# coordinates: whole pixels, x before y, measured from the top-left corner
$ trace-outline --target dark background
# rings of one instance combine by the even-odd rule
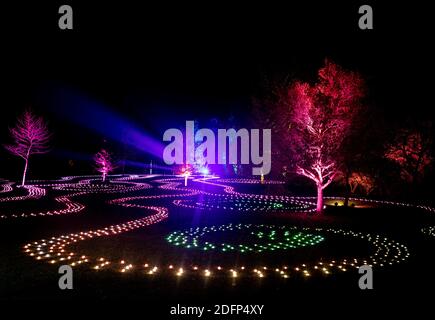
[[[2,5],[1,14],[2,45],[0,143],[9,143],[7,128],[13,126],[17,117],[27,106],[46,118],[53,133],[52,156],[37,156],[29,174],[31,178],[69,173],[88,173],[93,170],[88,163],[92,154],[106,145],[121,157],[147,163],[154,157],[144,152],[139,152],[89,128],[83,128],[66,112],[67,106],[53,103],[49,92],[67,88],[101,103],[105,108],[116,112],[159,141],[167,128],[183,126],[186,119],[226,119],[233,117],[242,125],[250,115],[252,98],[257,96],[271,80],[290,78],[314,79],[325,58],[329,58],[347,68],[361,72],[368,81],[370,99],[388,120],[402,122],[409,118],[427,118],[430,114],[431,79],[432,71],[430,10],[420,3],[405,6],[370,3],[374,11],[374,30],[359,30],[358,25],[360,2],[318,4],[314,2],[275,4],[263,1],[256,4],[235,5],[218,2],[201,3],[187,2],[176,4],[165,2],[151,5],[147,2],[55,2]],[[0,157],[3,178],[18,179],[22,164],[1,149]],[[59,30],[58,25],[58,7],[66,3],[72,5],[74,12],[74,30]],[[77,109],[77,117],[86,117],[86,112]],[[81,161],[80,165],[69,165],[68,160]]]
[[[0,11],[1,48],[0,143],[8,143],[8,128],[14,125],[16,118],[28,106],[47,119],[53,133],[52,154],[32,158],[29,178],[39,178],[78,173],[94,173],[89,157],[105,145],[119,153],[123,145],[104,135],[78,125],[76,118],[87,117],[78,111],[74,120],[66,106],[53,104],[47,91],[67,88],[93,99],[159,140],[166,129],[173,126],[183,126],[185,120],[236,117],[241,123],[250,115],[251,99],[263,91],[269,80],[287,76],[310,80],[315,78],[318,69],[327,57],[349,69],[360,71],[368,81],[370,99],[378,111],[391,123],[399,126],[408,120],[432,119],[433,50],[431,44],[433,40],[431,9],[429,2],[412,2],[401,5],[394,2],[352,1],[319,3],[312,1],[289,2],[278,5],[266,1],[242,4],[216,2],[161,2],[157,5],[149,2],[43,1],[27,3],[20,1],[15,4],[1,4]],[[347,291],[328,299],[328,292],[318,292],[316,287],[307,295],[305,311],[353,316],[353,313],[344,313]],[[0,177],[18,180],[22,169],[21,161],[0,148]],[[378,310],[370,304],[383,305],[390,293],[383,296],[371,295],[369,300],[355,299],[356,309],[351,311],[373,316]],[[71,4],[74,11],[74,30],[58,30],[58,7],[63,4]],[[374,11],[374,30],[358,30],[358,7],[363,4],[371,4]],[[300,305],[300,300],[287,299],[284,291],[281,299],[275,301],[277,315],[282,318],[285,310],[289,314]],[[128,149],[132,159],[148,162],[151,155]],[[394,303],[385,312],[395,313],[407,305]],[[411,287],[414,291],[425,280],[422,274]],[[412,283],[415,274],[397,274]],[[67,164],[70,159],[83,162],[72,168]],[[410,296],[411,292],[398,289],[395,295]],[[263,297],[257,301],[251,295],[248,303],[263,303]],[[311,303],[311,298],[316,299],[315,307]]]

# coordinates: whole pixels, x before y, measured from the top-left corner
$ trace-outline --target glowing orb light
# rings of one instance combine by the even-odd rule
[[[206,176],[210,174],[209,168],[207,167],[201,167],[199,171],[202,175]]]

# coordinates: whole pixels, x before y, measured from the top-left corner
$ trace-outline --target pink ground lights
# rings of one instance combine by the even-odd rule
[[[106,269],[121,273],[132,272],[139,272],[147,276],[164,275],[178,277],[190,275],[208,278],[218,276],[235,278],[243,276],[264,278],[269,276],[284,278],[299,276],[306,278],[316,274],[326,275],[343,272],[367,264],[377,267],[388,267],[405,261],[409,255],[408,248],[404,245],[381,235],[367,233],[337,228],[320,228],[297,227],[302,232],[320,234],[327,239],[331,237],[340,238],[344,241],[365,241],[370,249],[372,254],[362,256],[356,252],[343,257],[320,257],[316,260],[294,262],[281,264],[265,263],[261,265],[245,263],[241,265],[224,263],[217,261],[208,264],[192,261],[186,263],[180,260],[157,262],[150,251],[149,258],[144,261],[113,258],[111,251],[100,257],[82,252],[80,248],[92,239],[116,237],[121,234],[153,226],[169,218],[172,204],[190,209],[206,209],[214,212],[231,211],[240,211],[252,214],[264,214],[273,209],[267,206],[282,204],[292,206],[283,209],[279,206],[274,209],[287,213],[303,213],[316,210],[316,197],[295,197],[239,193],[231,186],[216,179],[191,178],[190,188],[184,187],[184,177],[160,178],[152,181],[163,194],[153,194],[152,184],[135,182],[135,180],[149,178],[145,176],[123,176],[115,179],[110,186],[96,185],[95,190],[91,187],[92,178],[70,183],[57,185],[57,190],[87,194],[94,193],[142,192],[147,188],[147,195],[127,196],[108,200],[108,204],[127,208],[137,208],[143,210],[144,217],[92,230],[84,230],[72,233],[50,237],[29,243],[23,246],[24,252],[35,259],[47,261],[51,264],[62,264],[67,263],[74,267],[83,266],[96,270]],[[372,202],[376,204],[410,206],[406,204],[359,199],[359,201]],[[167,207],[153,204],[156,200],[169,200]],[[224,203],[228,204],[228,200],[234,208],[212,207]],[[246,210],[245,205],[252,202],[257,209]],[[227,180],[234,184],[247,183],[247,180]],[[203,186],[211,186],[218,191],[210,192]],[[203,203],[194,200],[198,195],[204,198]],[[431,207],[418,206],[423,209],[434,211]],[[210,226],[217,230],[223,226]],[[54,188],[55,184],[46,183]],[[237,200],[242,206],[236,206]],[[260,209],[267,207],[267,211]],[[127,181],[132,183],[124,185]]]
[[[76,183],[64,183],[45,181],[38,181],[38,184],[30,185],[22,187],[29,194],[22,196],[17,196],[0,198],[0,202],[6,202],[30,200],[35,200],[40,198],[46,196],[47,190],[51,193],[57,194],[61,190],[64,194],[55,196],[53,200],[64,208],[51,210],[41,210],[30,212],[21,212],[18,210],[11,212],[4,212],[0,211],[0,219],[19,218],[24,218],[46,216],[54,216],[81,212],[87,207],[83,204],[75,199],[85,195],[102,193],[106,194],[131,192],[151,188],[150,184],[137,182],[132,182],[128,180],[120,180],[124,178],[114,178],[112,182],[105,185],[91,184],[98,179],[94,177],[91,179],[81,179]],[[12,192],[12,186],[7,183],[8,192]],[[136,179],[142,179],[148,177],[137,176]],[[60,181],[67,181],[78,177],[74,177],[70,179],[63,179]]]

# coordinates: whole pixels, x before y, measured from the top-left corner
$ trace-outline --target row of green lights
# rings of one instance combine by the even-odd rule
[[[283,226],[278,227],[266,225],[238,224],[237,225],[230,224],[217,227],[208,227],[192,229],[185,231],[176,231],[167,236],[166,239],[169,243],[187,248],[200,248],[205,251],[214,250],[220,250],[223,252],[231,251],[246,252],[253,252],[260,253],[264,251],[270,251],[291,249],[315,245],[324,240],[323,236],[294,231],[294,228],[290,228]],[[223,243],[217,244],[207,241],[201,242],[202,237],[209,233],[215,232],[244,231],[251,228],[262,229],[267,229],[267,236],[264,231],[250,232],[257,238],[267,240],[265,244],[253,242],[249,244],[235,244]]]

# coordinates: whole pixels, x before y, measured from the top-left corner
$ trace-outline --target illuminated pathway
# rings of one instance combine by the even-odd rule
[[[0,193],[5,193],[10,192],[14,189],[12,187],[13,183],[11,182],[4,182],[6,183],[1,183],[0,186],[1,190],[0,188]]]
[[[255,211],[264,209],[265,204],[268,212],[278,211],[285,208],[282,204],[282,202],[298,204],[300,209],[304,209],[304,212],[315,212],[317,197],[285,196],[262,195],[237,192],[234,187],[223,184],[221,183],[245,184],[247,183],[260,184],[260,180],[248,179],[220,179],[217,177],[212,177],[208,179],[192,179],[194,181],[223,188],[224,192],[235,197],[231,197],[220,194],[213,194],[204,192],[204,194],[223,198],[223,200],[215,200],[210,203],[206,201],[202,203],[180,200],[174,201],[174,204],[190,208],[203,209],[222,209],[227,210],[250,211],[245,209],[246,205]],[[381,200],[377,200],[362,198],[349,198],[350,201],[356,201],[364,203],[385,206],[396,206],[406,208],[416,208],[431,213],[435,213],[435,208],[425,205],[416,205],[403,202],[397,202]],[[435,236],[435,226],[430,226],[422,229],[422,232],[431,236]],[[325,200],[344,201],[345,197],[324,197]],[[279,181],[266,181],[266,184],[283,184]],[[253,199],[250,202],[246,199]],[[255,208],[259,204],[263,205]],[[300,210],[295,211],[300,213]],[[278,203],[279,207],[276,206]]]
[[[45,189],[35,186],[26,186],[22,187],[18,187],[24,189],[27,191],[27,195],[21,196],[8,197],[4,198],[0,198],[0,202],[4,202],[19,201],[33,199],[38,199],[46,195],[46,193]],[[8,187],[4,187],[9,191],[5,191],[8,192],[12,191],[11,185],[6,186]]]
[[[279,211],[301,213],[314,212],[316,209],[315,203],[299,197],[273,195],[266,195],[247,193],[242,193],[235,191],[235,187],[216,182],[226,181],[228,183],[259,184],[259,180],[249,179],[223,179],[209,178],[203,179],[199,178],[192,181],[208,185],[223,188],[224,193],[214,193],[195,190],[207,197],[199,202],[192,200],[175,200],[173,203],[178,206],[195,209],[197,208],[210,210],[215,209],[233,210],[237,211],[254,212],[258,211],[269,212]],[[269,181],[268,184],[282,184],[278,181]]]
[[[63,183],[59,183],[55,181],[32,181],[39,183],[23,187],[27,190],[28,194],[24,196],[20,196],[0,198],[0,202],[4,202],[19,201],[33,199],[38,199],[46,195],[46,189],[50,188],[52,190],[67,191],[68,194],[57,196],[53,199],[58,203],[62,205],[62,209],[32,212],[15,212],[6,214],[0,212],[0,219],[17,218],[24,218],[46,216],[54,216],[81,212],[86,206],[79,202],[72,199],[81,196],[99,193],[123,193],[136,191],[151,188],[149,184],[128,181],[132,179],[146,179],[150,176],[139,176],[135,175],[126,177],[116,178],[109,184],[91,184],[91,182],[100,180],[94,176],[90,179],[80,180],[76,183],[65,183],[63,182],[82,177],[66,177],[59,180]]]
[[[73,266],[84,265],[97,270],[108,269],[124,273],[136,271],[150,276],[159,274],[179,277],[189,274],[205,277],[227,276],[232,277],[247,276],[264,277],[269,276],[287,278],[294,276],[309,277],[315,274],[323,274],[340,273],[367,264],[378,267],[388,267],[405,261],[409,256],[407,247],[393,240],[380,235],[336,228],[313,228],[256,224],[241,224],[236,223],[195,228],[173,232],[165,235],[168,242],[176,247],[209,252],[215,250],[229,254],[236,251],[240,254],[247,254],[286,250],[314,246],[331,238],[338,238],[341,242],[354,241],[364,241],[371,251],[363,256],[350,255],[324,258],[312,261],[301,261],[292,263],[251,265],[247,263],[240,265],[203,264],[198,262],[181,263],[179,258],[162,264],[156,264],[151,257],[146,261],[113,260],[110,255],[95,257],[75,251],[69,247],[99,237],[115,237],[120,234],[151,226],[168,218],[170,208],[152,204],[153,200],[167,199],[177,206],[207,210],[219,209],[253,213],[257,212],[263,214],[269,211],[278,211],[284,213],[306,213],[315,210],[315,197],[296,197],[252,194],[238,192],[226,183],[255,183],[254,180],[189,179],[194,182],[223,189],[223,193],[206,191],[202,188],[183,187],[184,177],[153,180],[165,194],[130,196],[109,200],[108,204],[131,208],[141,208],[148,216],[95,230],[90,230],[58,236],[29,243],[24,246],[25,253],[38,260],[45,260],[53,264],[67,262]],[[130,186],[119,190],[114,186],[107,188],[103,186],[91,188],[91,178],[80,183],[57,185],[55,189],[88,193],[129,192],[151,187],[149,185],[132,182]],[[207,235],[232,232],[246,232],[252,230],[251,235],[261,242],[236,243],[226,242],[225,237],[217,243],[205,239]],[[360,199],[352,199],[386,205],[411,206],[407,204]],[[140,176],[125,176],[113,182],[119,183],[142,178]],[[191,198],[202,195],[204,201],[199,202]],[[432,208],[421,206],[417,207],[433,212]],[[427,234],[433,235],[433,228],[428,228]],[[140,204],[143,200],[150,204]]]
[[[66,247],[71,244],[97,237],[114,235],[133,230],[156,223],[168,217],[168,212],[166,208],[149,206],[144,208],[156,212],[153,214],[141,219],[139,219],[116,225],[112,225],[106,228],[64,235],[59,237],[53,237],[47,240],[42,240],[25,245],[24,249],[27,254],[38,260],[46,259],[53,264],[57,262],[67,261],[72,267],[84,263],[98,263],[94,268],[97,269],[101,268],[109,264],[111,262],[103,258],[96,260],[84,255],[80,256],[74,252],[68,251]]]

